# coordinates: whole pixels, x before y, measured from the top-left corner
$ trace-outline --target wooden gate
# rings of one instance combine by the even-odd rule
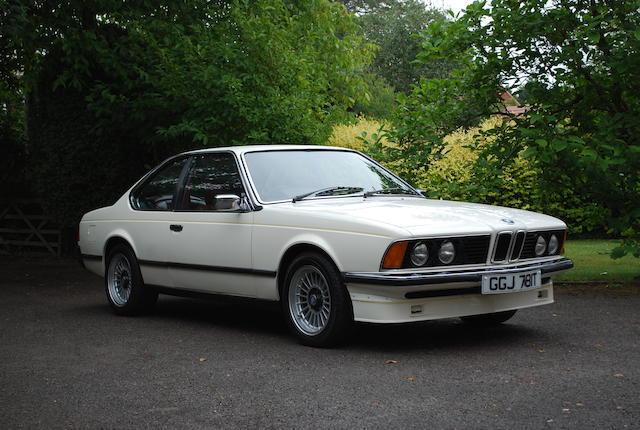
[[[22,200],[10,204],[0,209],[0,254],[19,254],[37,251],[42,252],[44,251],[56,256],[60,256],[61,250],[61,231],[44,212],[41,205],[36,200]]]

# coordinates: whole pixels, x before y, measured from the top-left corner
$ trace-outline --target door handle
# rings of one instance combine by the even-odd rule
[[[183,230],[183,226],[182,225],[172,224],[170,226],[170,230],[176,232],[181,232]]]

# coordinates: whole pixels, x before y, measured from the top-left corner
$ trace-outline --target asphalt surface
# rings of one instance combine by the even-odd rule
[[[108,309],[101,279],[82,270],[75,262],[49,260],[0,257],[0,428],[26,428],[172,428],[386,428],[473,429],[640,428],[640,288],[622,290],[585,287],[556,290],[556,304],[522,311],[500,328],[472,329],[453,319],[408,326],[358,326],[351,344],[338,349],[326,350],[302,347],[288,334],[278,311],[267,306],[229,304],[161,296],[155,314],[137,318],[117,317]]]

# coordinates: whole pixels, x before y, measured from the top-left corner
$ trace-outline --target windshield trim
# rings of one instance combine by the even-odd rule
[[[292,203],[292,198],[272,201],[263,201],[256,187],[246,160],[245,158],[246,154],[261,152],[270,152],[317,151],[348,152],[354,153],[359,155],[373,163],[379,168],[390,175],[411,190],[416,192],[416,196],[408,195],[399,195],[397,196],[408,197],[426,198],[412,186],[395,174],[370,157],[358,151],[346,148],[338,148],[318,146],[317,147],[282,149],[259,149],[243,152],[241,155],[241,162],[254,197],[259,204],[266,205],[284,203]],[[303,201],[308,201],[329,199],[362,197],[365,192],[350,195],[324,196],[311,197]]]

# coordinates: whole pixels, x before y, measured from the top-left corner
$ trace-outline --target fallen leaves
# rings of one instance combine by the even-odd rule
[[[396,360],[387,360],[386,359],[385,364],[395,364],[399,362]]]
[[[408,377],[407,380],[411,382],[415,381],[417,379],[414,377]]]
[[[546,351],[543,349],[539,349],[538,351],[539,353],[543,353]]]
[[[624,374],[620,373],[614,373],[613,376],[616,377],[624,377]]]
[[[203,362],[207,361],[207,358],[203,357],[199,357],[201,358],[198,358],[198,362]]]

